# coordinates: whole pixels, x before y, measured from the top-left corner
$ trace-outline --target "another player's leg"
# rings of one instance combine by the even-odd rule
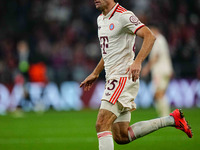
[[[168,85],[170,81],[170,77],[166,76],[158,76],[153,79],[153,82],[155,86],[156,92],[155,90],[154,98],[155,108],[157,112],[159,117],[161,117],[168,116],[168,115],[170,112],[170,105],[166,96],[165,93],[168,87]]]
[[[108,110],[104,109],[101,108],[99,111],[98,118],[97,116],[96,129],[99,142],[99,150],[114,150],[113,137],[112,139],[111,125],[112,125],[114,121],[117,117],[115,114]]]
[[[163,117],[168,115],[170,112],[170,107],[167,97],[165,95],[165,90],[157,90],[154,96],[154,101],[156,110],[159,116],[159,117]]]

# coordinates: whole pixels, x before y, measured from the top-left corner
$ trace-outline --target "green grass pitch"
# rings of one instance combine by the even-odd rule
[[[5,116],[0,116],[0,150],[98,150],[98,142],[95,130],[95,123],[97,114],[97,110],[83,110],[81,111],[72,111],[64,112],[48,111],[43,114],[39,114],[32,112],[23,114],[23,117],[16,117],[16,114],[9,114]],[[172,127],[163,128],[144,137],[136,140],[129,144],[125,145],[117,145],[115,142],[115,150],[148,150],[146,149],[153,150],[195,150],[199,149],[200,145],[200,109],[196,108],[191,109],[183,109],[186,118],[189,122],[192,127],[194,134],[193,138],[189,139],[185,133]],[[149,119],[156,118],[156,114],[154,108],[148,109],[139,109],[133,112],[132,113],[132,119],[131,123]]]

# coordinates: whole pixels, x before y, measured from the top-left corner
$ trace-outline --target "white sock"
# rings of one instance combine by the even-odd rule
[[[174,118],[171,116],[165,116],[167,117],[163,117],[159,118],[146,121],[142,121],[134,124],[132,125],[128,128],[128,132],[129,140],[132,141],[136,139],[137,138],[143,137],[144,136],[148,134],[161,128],[169,126],[173,126],[175,123]]]
[[[155,107],[157,112],[160,118],[161,117],[168,116],[170,112],[170,106],[168,100],[166,96],[162,97],[164,98],[155,101]]]
[[[114,145],[112,136],[112,132],[110,131],[105,131],[97,133],[98,138],[99,142],[99,150],[114,150]]]

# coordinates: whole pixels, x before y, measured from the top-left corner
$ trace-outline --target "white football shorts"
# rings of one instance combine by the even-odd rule
[[[134,101],[135,97],[136,98],[139,88],[139,78],[136,82],[132,82],[134,81],[128,79],[128,77],[115,77],[115,78],[107,80],[105,87],[104,93],[102,99],[102,101],[100,109],[106,109],[112,112],[118,117],[116,121],[120,122],[119,119],[124,120],[122,116],[122,115],[126,117],[124,118],[127,118],[127,116],[131,116],[129,113],[134,110],[136,109],[136,105]],[[106,103],[104,102],[105,100],[106,102]],[[129,119],[128,119],[129,121],[131,120]]]

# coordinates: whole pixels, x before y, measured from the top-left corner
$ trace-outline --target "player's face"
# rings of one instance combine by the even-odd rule
[[[94,0],[94,3],[97,9],[101,10],[101,11],[105,9],[108,4],[108,2],[111,0]]]

